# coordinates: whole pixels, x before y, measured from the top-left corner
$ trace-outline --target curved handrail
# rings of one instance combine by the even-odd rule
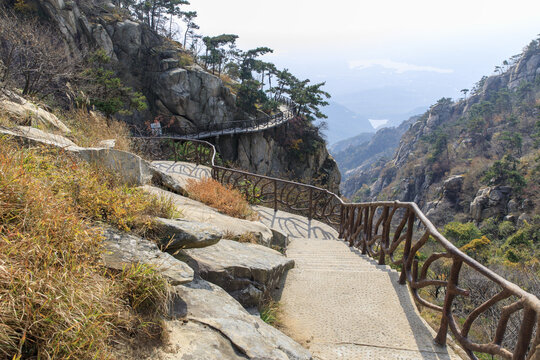
[[[287,110],[278,112],[272,115],[268,115],[261,119],[237,120],[222,122],[218,124],[210,123],[203,126],[199,125],[195,127],[185,126],[179,126],[175,128],[175,135],[168,134],[164,136],[159,136],[165,138],[169,137],[199,140],[205,138],[227,135],[232,135],[255,132],[267,130],[285,123],[295,118],[297,106],[291,99],[283,96],[275,98],[279,103],[286,106]]]
[[[309,220],[318,219],[337,229],[340,237],[353,246],[361,249],[362,253],[378,259],[380,265],[389,264],[395,266],[401,271],[399,284],[408,284],[413,297],[419,305],[441,313],[441,320],[435,341],[442,345],[446,344],[448,328],[471,359],[477,359],[475,351],[500,356],[506,359],[535,359],[534,356],[540,356],[540,299],[492,271],[459,249],[442,235],[414,202],[384,201],[365,203],[347,203],[330,191],[311,185],[251,173],[241,170],[227,168],[216,164],[216,148],[207,141],[170,137],[147,137],[138,139],[151,142],[158,141],[163,147],[163,140],[171,141],[173,149],[169,149],[167,153],[173,156],[176,162],[180,159],[210,166],[214,180],[237,187],[252,203],[271,205],[275,211],[281,209],[306,216]],[[458,287],[459,280],[464,280],[460,273],[464,267],[488,280],[500,289],[483,303],[466,306],[465,299],[470,296],[471,291]],[[490,308],[500,315],[497,322],[497,329],[491,342],[481,344],[474,341],[469,333],[475,321]],[[441,260],[448,270],[448,275],[440,279],[429,279],[430,267]],[[519,315],[521,309],[523,314],[521,322],[515,331],[515,339],[505,339],[510,317]],[[419,258],[430,239],[435,239],[434,245],[441,247],[443,252],[432,252],[423,263]],[[430,286],[444,289],[444,300],[437,297],[425,299],[423,291]],[[455,318],[456,315],[466,318],[460,329]],[[163,155],[155,154],[156,160],[162,160]]]

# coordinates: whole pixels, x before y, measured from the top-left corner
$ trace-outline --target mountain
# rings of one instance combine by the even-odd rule
[[[391,159],[350,175],[344,193],[350,196],[355,196],[358,200],[387,199],[416,202],[436,224],[443,224],[456,219],[471,220],[479,224],[489,220],[497,222],[505,219],[519,224],[531,220],[540,208],[540,64],[540,40],[534,40],[498,74],[483,78],[476,84],[470,97],[454,102],[448,98],[442,98],[409,127],[402,137],[397,150]],[[336,156],[342,167],[346,166],[340,156]]]
[[[334,101],[329,101],[329,105],[323,108],[322,107],[322,112],[327,115],[326,121],[328,125],[328,130],[325,131],[328,143],[331,144],[349,137],[354,134],[357,134],[365,132],[374,132],[375,130],[368,120],[367,118],[360,116],[348,108]]]
[[[402,136],[412,123],[418,120],[419,116],[413,116],[396,127],[386,127],[379,130],[364,141],[360,142],[360,139],[364,138],[363,134],[343,141],[337,144],[342,146],[335,146],[331,148],[331,152],[335,159],[342,174],[342,190],[345,196],[352,196],[357,188],[356,180],[353,175],[369,167],[374,163],[382,160],[391,158],[395,152]],[[354,179],[350,182],[346,180],[350,177]]]
[[[384,87],[367,89],[340,95],[335,97],[336,101],[350,109],[361,117],[368,119],[385,119],[389,120],[388,126],[397,126],[402,121],[412,116],[423,112],[428,108],[429,100],[425,95],[419,93],[411,90],[396,86],[386,86]]]
[[[361,133],[355,136],[339,141],[328,146],[328,149],[331,154],[334,155],[352,146],[357,146],[369,141],[376,133],[370,132],[364,132],[366,133]]]

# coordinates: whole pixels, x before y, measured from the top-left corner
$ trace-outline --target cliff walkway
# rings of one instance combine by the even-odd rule
[[[173,159],[154,163],[177,178],[210,176],[224,184],[230,184],[242,192],[260,214],[262,222],[289,235],[291,241],[285,254],[296,261],[295,268],[289,271],[279,295],[284,325],[284,332],[311,350],[316,359],[411,359],[432,360],[465,358],[476,359],[482,354],[482,359],[540,359],[540,302],[538,298],[498,275],[462,252],[441,235],[415,204],[399,202],[345,203],[337,195],[320,188],[215,165],[215,149],[210,143],[194,140],[148,138],[149,147],[161,151],[154,159]],[[431,329],[419,314],[418,308],[428,313],[435,330]],[[493,323],[492,332],[483,332],[488,318]],[[447,346],[449,335],[461,349]]]
[[[258,132],[268,130],[284,124],[291,120],[295,117],[295,110],[296,106],[288,98],[279,98],[280,104],[278,107],[278,112],[272,115],[259,119],[230,121],[228,122],[217,124],[210,123],[196,128],[192,127],[183,127],[175,129],[178,133],[173,136],[165,135],[168,137],[188,139],[202,139],[220,136],[242,134]]]

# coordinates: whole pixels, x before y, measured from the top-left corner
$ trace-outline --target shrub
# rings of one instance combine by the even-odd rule
[[[234,189],[229,185],[225,186],[211,178],[204,178],[200,180],[189,179],[186,190],[187,190],[189,197],[202,202],[210,206],[227,215],[243,219],[255,219],[256,215],[238,190]]]
[[[491,185],[510,185],[516,192],[520,192],[526,184],[526,180],[517,169],[517,160],[509,155],[505,155],[501,160],[495,161],[491,167],[487,169],[482,180]]]
[[[504,221],[499,224],[498,229],[498,233],[501,238],[507,238],[511,235],[516,231],[515,225],[512,222],[508,221]]]
[[[86,206],[80,204],[80,197],[94,197],[96,202],[104,201],[98,193],[79,194],[79,189],[88,189],[85,185],[76,188],[75,183],[83,184],[96,177],[103,180],[103,175],[90,167],[79,164],[61,153],[35,150],[19,150],[4,139],[0,139],[0,300],[0,358],[87,359],[116,358],[111,340],[128,343],[142,332],[148,336],[148,324],[154,324],[154,335],[159,336],[159,324],[152,315],[164,311],[167,291],[164,280],[150,269],[137,266],[118,274],[104,271],[101,264],[102,240],[101,229],[91,223]],[[104,183],[108,188],[97,188],[100,192],[126,193],[125,189],[116,188],[105,178]],[[106,212],[120,204],[106,204],[101,208]],[[141,202],[147,202],[148,198],[137,198]],[[127,215],[131,215],[131,209],[127,208]],[[139,207],[152,208],[151,204]]]
[[[489,252],[491,245],[491,241],[485,236],[480,237],[482,238],[475,239],[460,248],[468,255],[479,261],[483,262],[487,260],[489,256]]]
[[[77,211],[88,219],[105,222],[125,231],[135,230],[141,234],[152,224],[151,216],[174,217],[176,209],[170,200],[161,200],[156,197],[146,193],[141,189],[126,186],[112,173],[96,166],[75,160],[57,150],[42,149],[28,154],[24,159],[24,169],[28,174],[41,181],[50,183],[50,188],[57,195],[70,200]]]
[[[481,237],[481,232],[472,222],[462,223],[454,222],[450,222],[445,226],[442,234],[451,241],[458,247],[460,247],[470,242],[474,239],[477,239]]]

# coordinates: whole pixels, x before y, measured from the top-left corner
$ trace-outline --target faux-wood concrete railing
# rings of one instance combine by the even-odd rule
[[[154,150],[153,160],[169,159],[207,165],[212,168],[212,177],[223,184],[229,184],[241,191],[250,202],[306,216],[310,220],[315,218],[337,229],[341,238],[382,264],[388,264],[401,272],[399,283],[408,285],[417,304],[438,314],[438,331],[435,341],[441,345],[446,345],[448,329],[471,359],[477,359],[475,353],[491,354],[506,359],[540,359],[540,301],[537,297],[495,273],[460,250],[440,234],[415,203],[397,202],[346,203],[337,195],[322,188],[260,175],[216,165],[216,151],[213,145],[204,141],[158,138],[139,138],[138,142],[146,145],[143,151]],[[482,329],[491,326],[492,334],[481,334]],[[487,337],[491,338],[490,342],[480,342]],[[349,306],[363,306],[360,302]]]

